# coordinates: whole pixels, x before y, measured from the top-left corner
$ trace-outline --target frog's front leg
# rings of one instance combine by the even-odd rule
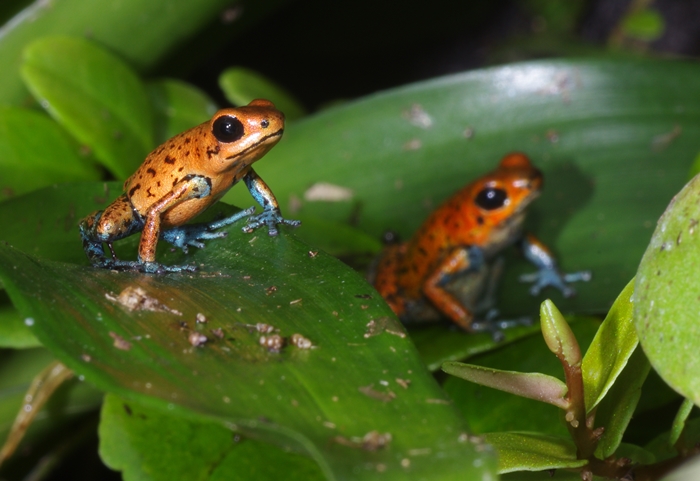
[[[224,218],[207,223],[202,223],[192,224],[170,228],[161,234],[161,238],[176,247],[182,249],[184,253],[188,253],[188,246],[193,246],[199,248],[206,247],[201,241],[211,239],[226,237],[228,232],[217,232],[218,229],[231,224],[242,218],[249,216],[254,212],[255,208],[251,207]]]
[[[520,325],[530,325],[532,321],[528,318],[509,320],[498,319],[498,310],[490,309],[483,319],[476,319],[473,311],[468,308],[451,294],[444,289],[444,285],[448,283],[452,277],[458,274],[465,274],[471,271],[477,271],[484,267],[485,260],[482,249],[476,247],[458,247],[451,250],[442,260],[433,273],[425,282],[423,288],[424,295],[444,314],[463,329],[469,332],[490,332],[493,340],[498,342],[504,338],[502,330]],[[489,283],[493,280],[489,278],[485,281]],[[491,288],[487,285],[487,289]]]
[[[211,193],[211,180],[205,176],[191,174],[186,176],[174,186],[170,192],[149,207],[144,218],[143,229],[139,245],[138,254],[137,268],[145,272],[153,273],[172,272],[193,271],[197,268],[191,265],[179,266],[166,266],[155,262],[157,244],[160,234],[162,216],[170,209],[187,200],[208,197]]]
[[[259,177],[252,167],[244,177],[245,184],[253,197],[263,208],[263,212],[257,215],[251,216],[248,223],[243,229],[244,232],[249,233],[255,229],[264,225],[268,226],[268,232],[270,236],[278,235],[277,224],[285,224],[296,227],[302,223],[298,220],[291,220],[283,218],[280,211],[278,203],[272,191],[263,180]]]
[[[521,247],[525,257],[539,270],[535,273],[523,275],[519,278],[521,282],[530,282],[533,284],[530,289],[531,295],[537,295],[544,288],[548,286],[552,286],[560,290],[565,297],[570,297],[575,295],[575,290],[567,283],[579,281],[589,281],[591,278],[591,271],[583,271],[567,274],[562,274],[559,270],[554,256],[544,244],[531,234],[527,234],[521,241]]]

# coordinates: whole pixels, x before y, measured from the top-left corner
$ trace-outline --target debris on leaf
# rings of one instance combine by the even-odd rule
[[[274,352],[279,352],[284,345],[284,338],[278,334],[273,334],[268,336],[261,336],[259,340],[260,345],[266,347],[269,351]]]
[[[220,328],[212,329],[212,331],[211,331],[213,335],[220,339],[223,339],[224,337],[224,333],[222,329],[222,328],[218,327]]]
[[[333,202],[337,202],[351,200],[354,195],[353,189],[325,182],[317,182],[307,189],[304,194],[304,200],[313,202],[316,201]]]
[[[358,388],[361,393],[369,397],[379,400],[383,402],[389,402],[396,398],[396,394],[391,391],[384,392],[378,391],[374,389],[373,384],[366,386],[362,386]]]
[[[110,337],[112,337],[114,341],[113,344],[117,349],[124,350],[130,350],[132,345],[132,344],[117,334],[111,331],[109,333]]]
[[[201,313],[197,313],[196,316],[196,323],[205,323],[207,322],[207,318]]]
[[[274,332],[274,327],[268,324],[264,323],[256,323],[254,327],[260,333],[264,333],[262,334]]]
[[[180,316],[182,313],[163,304],[155,298],[147,295],[146,291],[140,287],[128,286],[120,292],[118,297],[111,293],[106,293],[105,296],[108,300],[118,303],[129,311],[140,310],[159,312],[168,312]]]
[[[362,438],[357,437],[347,438],[343,436],[337,436],[333,438],[333,441],[339,444],[350,447],[359,448],[368,451],[376,451],[385,447],[391,442],[392,438],[391,433],[380,433],[375,430],[373,430],[364,435]]]
[[[188,339],[190,344],[195,347],[198,347],[204,344],[208,341],[208,338],[204,335],[200,333],[192,331],[189,335]]]
[[[369,338],[380,334],[384,332],[397,336],[401,338],[405,338],[406,334],[402,327],[397,321],[390,317],[385,316],[370,321],[367,325],[367,330],[364,335],[365,338]]]
[[[295,333],[290,338],[290,343],[300,349],[311,349],[313,346],[312,342],[301,334]]]

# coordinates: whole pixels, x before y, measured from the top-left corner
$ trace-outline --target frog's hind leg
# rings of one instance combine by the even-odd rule
[[[372,283],[376,289],[392,309],[397,316],[402,317],[405,312],[406,308],[404,300],[399,291],[397,271],[402,258],[406,250],[406,244],[393,243],[386,245],[378,261],[372,266],[368,275],[368,281]]]
[[[133,234],[142,228],[143,222],[134,215],[131,204],[124,194],[104,210],[95,212],[81,221],[79,225],[80,234],[85,252],[92,265],[96,267],[111,268],[128,267],[129,261],[119,261],[114,254],[112,247],[113,242]],[[104,243],[108,244],[111,253],[110,257],[105,256]]]

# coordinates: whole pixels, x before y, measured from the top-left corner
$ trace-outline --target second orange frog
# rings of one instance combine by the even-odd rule
[[[518,322],[496,320],[488,302],[484,306],[480,304],[497,275],[491,267],[498,254],[506,247],[517,244],[525,256],[539,271],[525,279],[534,283],[529,291],[535,296],[545,286],[553,286],[568,297],[576,293],[567,283],[591,278],[587,271],[564,275],[558,269],[554,255],[533,235],[523,233],[523,225],[528,205],[541,193],[542,174],[523,153],[512,153],[503,158],[496,169],[458,191],[431,215],[408,242],[388,244],[379,261],[374,279],[375,287],[402,320],[412,320],[423,315],[427,303],[465,330],[471,332],[489,331],[497,338],[501,337],[500,329]],[[465,298],[457,299],[445,286],[458,275],[467,287]],[[475,312],[488,311],[484,319],[475,319]]]

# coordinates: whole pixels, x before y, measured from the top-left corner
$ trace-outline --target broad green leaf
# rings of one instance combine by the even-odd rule
[[[79,150],[79,147],[66,132],[46,115],[27,109],[0,107],[0,199],[10,197],[58,182],[86,180],[97,180],[101,177],[98,171]]]
[[[90,213],[104,208],[122,193],[122,185],[116,182],[67,184],[57,185],[10,199],[0,204],[0,222],[15,228],[0,231],[0,242],[5,242],[33,256],[74,263],[86,263],[87,259],[82,247],[78,230],[78,222]],[[130,238],[121,243],[134,243]]]
[[[23,318],[12,304],[4,291],[0,291],[0,347],[7,348],[15,348],[19,349],[23,348],[36,347],[41,345],[26,325]]]
[[[203,0],[195,2],[156,0],[145,2],[138,0],[122,0],[118,2],[97,2],[90,0],[63,0],[51,2],[35,0],[0,29],[0,66],[3,74],[0,78],[0,104],[21,104],[28,95],[19,75],[22,51],[32,41],[47,35],[77,35],[89,37],[117,53],[141,71],[151,67],[175,46],[180,44],[232,3],[228,0]]]
[[[650,365],[641,348],[636,348],[628,360],[624,368],[616,377],[607,394],[598,405],[595,420],[595,426],[606,428],[594,453],[600,459],[605,459],[615,453],[619,447],[628,425],[634,413],[641,395],[642,386],[650,369]]]
[[[377,255],[383,246],[378,239],[370,236],[363,232],[344,223],[327,221],[327,220],[288,213],[292,217],[301,220],[304,227],[304,240],[314,246],[321,248],[327,253],[337,257],[351,255]]]
[[[211,421],[197,422],[170,415],[123,400],[113,395],[107,395],[102,410],[99,430],[100,440],[100,456],[109,467],[122,473],[123,479],[127,481],[140,480],[168,481],[178,479],[215,481],[236,479],[265,480],[280,479],[321,480],[325,479],[315,463],[308,457],[283,451],[277,447],[250,439],[238,439],[231,431],[220,423]]]
[[[309,256],[310,247],[295,240],[287,230],[272,239],[263,230],[248,236],[233,224],[226,239],[209,241],[207,247],[186,256],[160,248],[161,259],[166,263],[195,262],[203,267],[196,274],[159,276],[101,270],[73,264],[60,263],[29,256],[0,243],[0,272],[5,288],[24,317],[33,319],[33,331],[60,359],[88,381],[127,400],[195,419],[213,419],[235,424],[240,430],[310,454],[328,477],[344,479],[357,468],[357,478],[400,479],[408,474],[418,477],[438,473],[444,479],[462,479],[465,474],[479,478],[493,467],[490,458],[479,459],[464,435],[466,424],[422,365],[413,346],[385,304],[359,276],[325,253]],[[260,321],[273,326],[286,338],[296,333],[304,335],[316,347],[306,351],[289,344],[278,354],[261,346],[254,325]],[[147,295],[182,313],[127,311],[112,299],[129,287],[141,287]],[[74,198],[70,232],[57,232],[59,240],[73,235],[75,222],[94,207],[94,193]],[[67,215],[58,202],[48,225],[60,225]],[[207,335],[208,343],[194,348],[187,339],[195,331]],[[131,343],[129,351],[115,348],[115,338]],[[80,254],[82,249],[76,235],[69,256]],[[392,436],[385,450],[378,447],[385,432]],[[208,319],[207,324],[194,324],[198,312]],[[221,339],[213,332],[220,327],[225,338]],[[94,185],[94,192],[102,194],[102,185]],[[209,214],[227,211],[221,206]]]
[[[561,418],[561,410],[557,407],[475,384],[450,376],[443,384],[443,388],[454,401],[455,406],[460,409],[473,431],[478,434],[489,432],[518,431],[538,432],[568,438],[569,434]],[[470,358],[470,363],[502,370],[517,370],[521,372],[536,372],[564,380],[561,364],[555,356],[550,352],[540,334],[534,334],[492,351]],[[582,348],[586,347],[594,336],[599,325],[599,321],[589,318],[581,318],[570,324]]]
[[[223,71],[219,77],[219,85],[228,100],[235,106],[247,105],[251,101],[258,98],[263,98],[272,101],[278,109],[284,113],[288,122],[303,117],[306,113],[304,107],[288,92],[283,88],[259,73],[243,67],[233,67]]]
[[[503,481],[580,481],[581,477],[580,473],[575,471],[555,470],[541,472],[521,471],[503,474],[499,477]],[[593,477],[595,481],[598,481],[598,478]]]
[[[700,379],[697,375],[700,369],[700,360],[697,355],[700,344],[700,330],[697,313],[700,307],[696,264],[700,258],[700,238],[696,233],[700,210],[696,200],[700,189],[700,177],[695,176],[676,196],[660,219],[648,248],[640,264],[635,287],[634,320],[641,344],[652,366],[669,385],[684,396],[693,400],[697,406],[700,402]]]
[[[163,79],[147,83],[147,89],[154,109],[156,129],[156,139],[159,144],[180,133],[210,119],[217,110],[217,106],[206,93],[191,85],[175,79]]]
[[[588,413],[597,406],[604,397],[624,368],[638,343],[632,316],[633,307],[632,296],[634,292],[634,281],[630,281],[620,294],[608,313],[584,357],[582,364],[586,409]]]
[[[119,58],[89,41],[78,38],[64,37],[46,37],[32,43],[25,49],[22,70],[23,77],[32,93],[54,118],[78,139],[93,149],[96,157],[118,178],[124,178],[132,174],[154,146],[153,117],[148,97],[145,88],[133,70]]]
[[[444,362],[460,360],[464,360],[499,347],[505,347],[520,339],[535,333],[539,338],[540,326],[536,323],[531,326],[518,326],[503,331],[504,339],[499,342],[495,342],[489,333],[468,333],[454,328],[444,323],[439,325],[417,327],[411,326],[410,334],[425,363],[432,372],[438,370]]]
[[[576,449],[574,444],[569,440],[557,437],[535,433],[501,432],[484,434],[484,439],[496,449],[499,455],[498,468],[499,474],[517,471],[543,471],[551,469],[574,468],[585,465],[587,460],[576,460]]]
[[[664,17],[654,9],[643,9],[630,14],[625,17],[620,26],[625,35],[647,42],[653,41],[659,38],[663,35],[665,27]]]
[[[582,310],[606,311],[635,272],[658,215],[684,181],[698,146],[695,140],[700,134],[699,85],[700,65],[652,60],[590,59],[530,62],[474,71],[409,85],[326,110],[289,125],[283,140],[255,169],[272,186],[285,211],[293,199],[302,199],[300,215],[312,215],[331,221],[346,221],[354,210],[360,228],[378,238],[388,228],[407,238],[441,201],[473,179],[494,168],[503,155],[515,149],[526,152],[545,175],[543,195],[533,203],[526,226],[559,254],[564,271],[591,269],[593,281],[575,285],[579,295],[565,301],[552,289],[532,299],[516,274],[533,270],[522,261],[504,274],[501,313],[536,315],[543,296],[550,296],[564,313]],[[312,202],[304,200],[304,193],[319,181],[349,189],[353,197],[347,202]],[[242,206],[240,193],[229,193],[228,200]]]

